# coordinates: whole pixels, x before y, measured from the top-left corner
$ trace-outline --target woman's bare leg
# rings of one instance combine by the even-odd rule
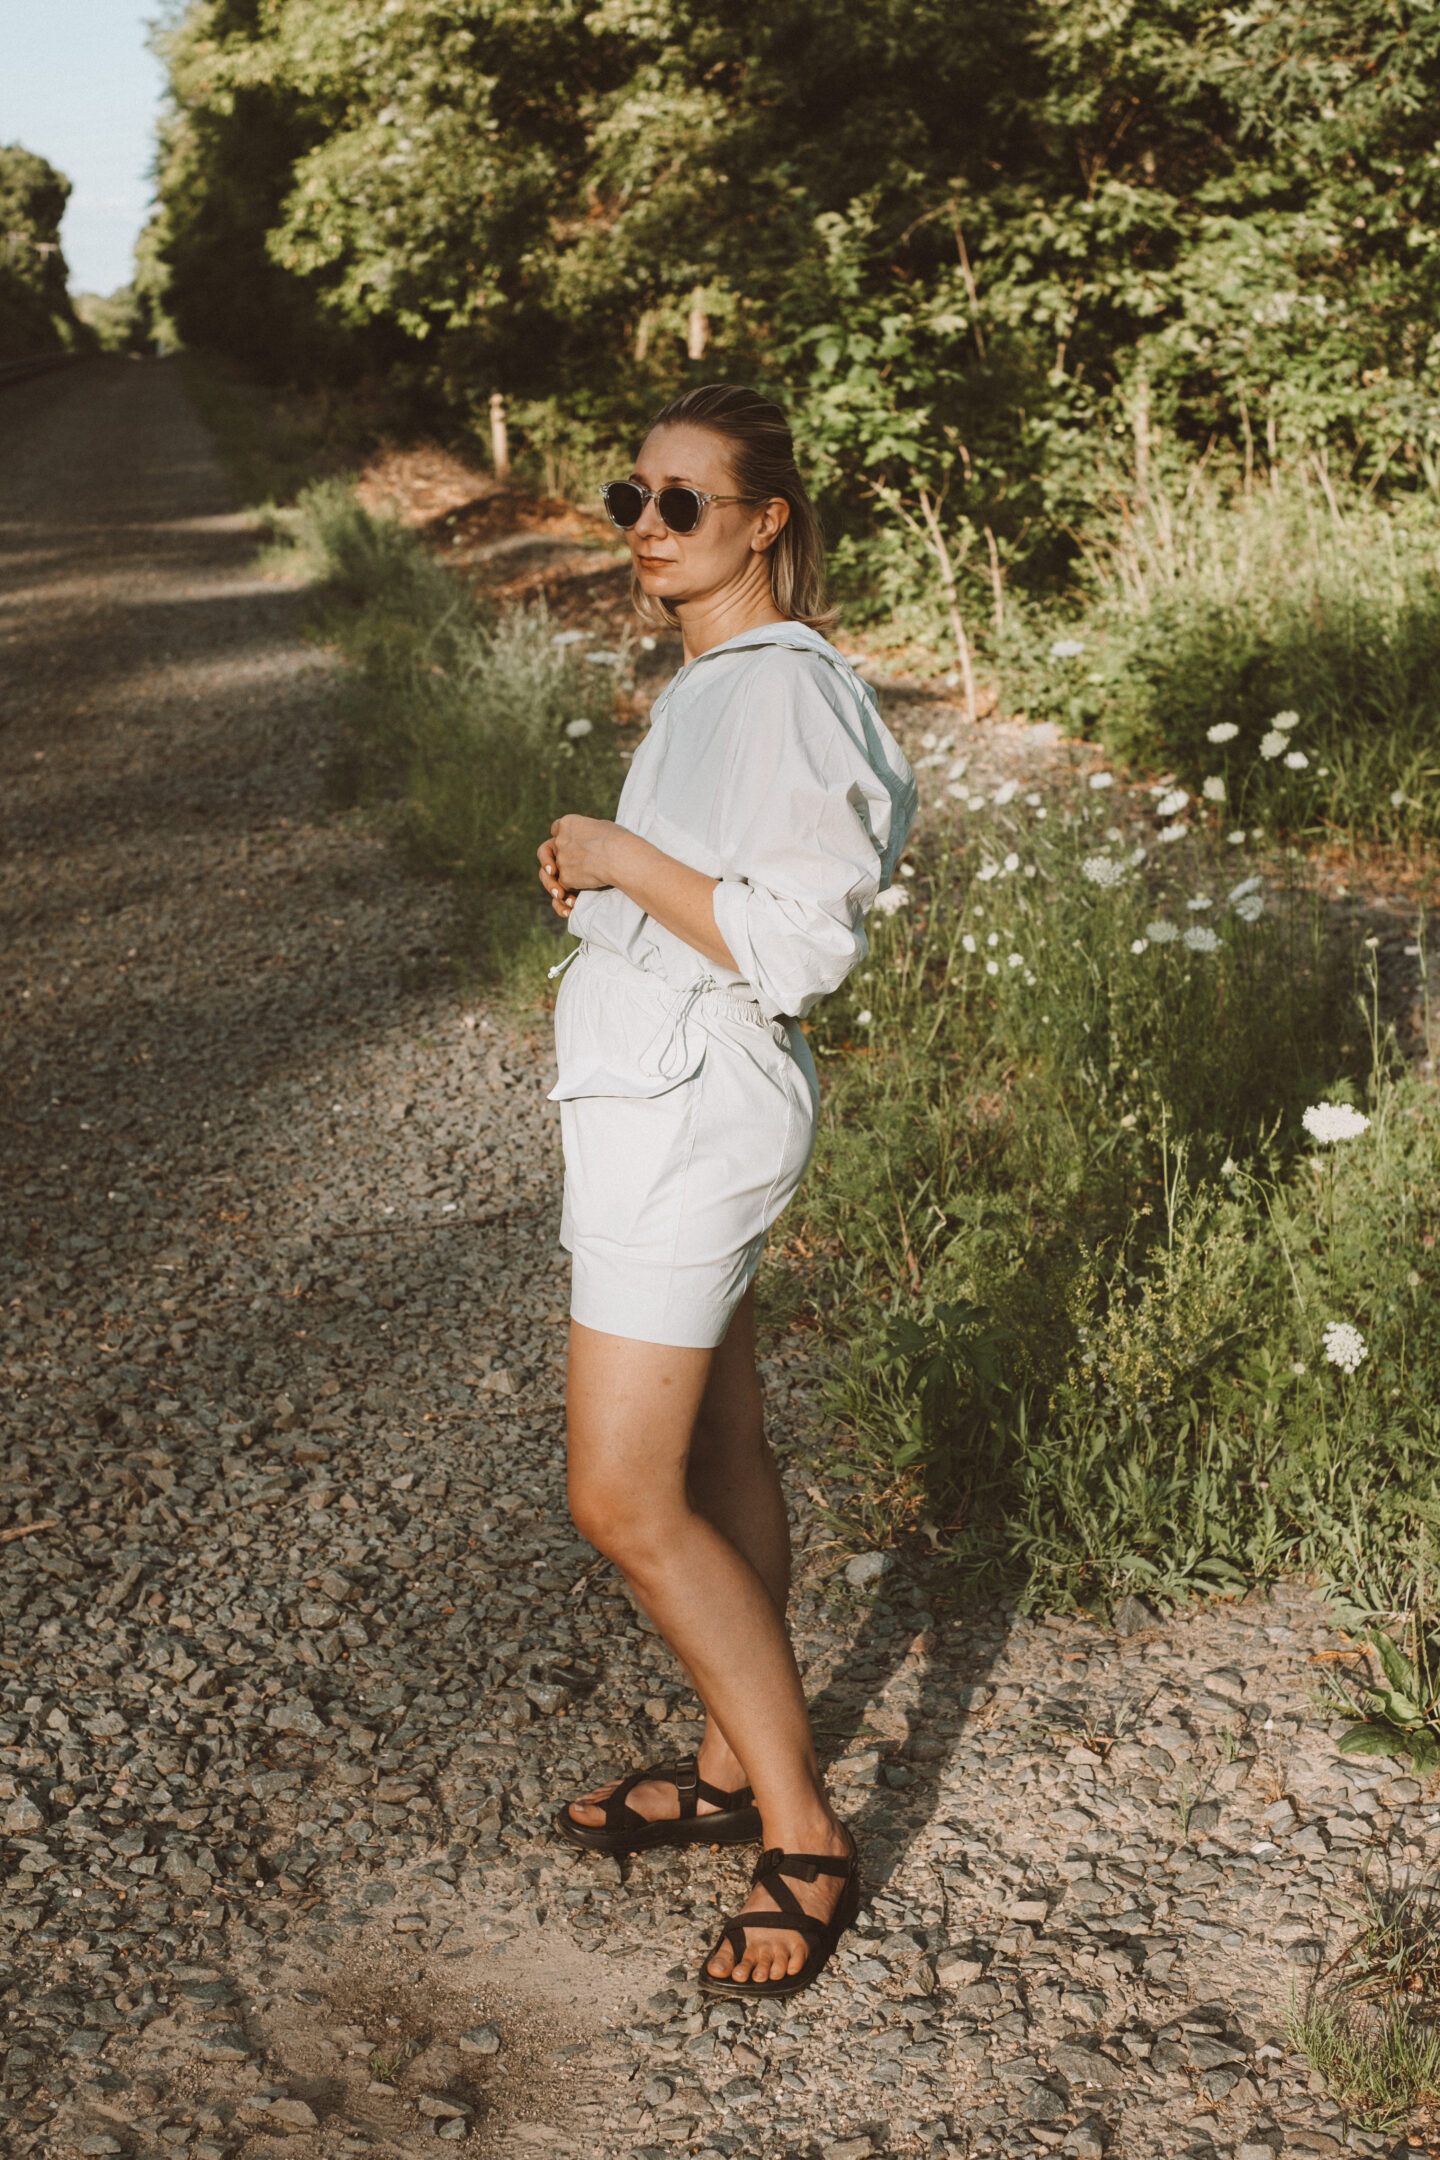
[[[764,1441],[751,1349],[749,1312],[731,1349],[730,1337],[718,1353],[645,1344],[571,1325],[569,1394],[570,1498],[575,1523],[625,1574],[641,1604],[693,1678],[710,1718],[705,1772],[717,1784],[751,1783],[769,1844],[791,1851],[842,1854],[850,1849],[823,1792],[798,1673],[782,1616],[789,1547],[782,1502]],[[711,1962],[712,1972],[761,1979],[799,1970],[808,1949],[801,1936],[767,1928],[737,1962],[726,1945]],[[821,1916],[833,1909],[839,1885],[825,1878],[796,1888],[806,1908]],[[751,1900],[758,1909],[774,1909],[762,1891]],[[732,1754],[744,1776],[733,1779],[726,1766]],[[748,1437],[739,1447],[726,1442],[738,1430]],[[712,1508],[739,1538],[716,1525]]]

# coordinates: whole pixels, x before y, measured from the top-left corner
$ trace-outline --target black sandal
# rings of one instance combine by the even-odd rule
[[[570,1812],[576,1802],[567,1803],[553,1818],[558,1835],[583,1849],[616,1857],[657,1847],[744,1843],[760,1838],[761,1821],[749,1785],[727,1794],[700,1777],[695,1755],[673,1761],[651,1765],[626,1777],[605,1800],[588,1803],[604,1810],[604,1825],[580,1824]],[[640,1785],[650,1781],[674,1784],[679,1800],[679,1816],[651,1821],[628,1805],[628,1795]],[[703,1800],[713,1812],[699,1815],[698,1803]]]
[[[800,1992],[816,1980],[833,1953],[842,1934],[853,1924],[860,1906],[859,1858],[853,1846],[848,1858],[789,1854],[778,1848],[763,1852],[755,1868],[751,1885],[764,1887],[780,1909],[775,1912],[749,1912],[727,1920],[700,1969],[698,1983],[701,1993],[738,1999],[787,1996]],[[811,1947],[800,1972],[760,1982],[714,1977],[707,1968],[722,1943],[730,1942],[738,1962],[744,1954],[746,1930],[758,1928],[782,1929],[799,1933]],[[806,1912],[783,1878],[812,1883],[822,1874],[844,1878],[845,1885],[828,1922]]]

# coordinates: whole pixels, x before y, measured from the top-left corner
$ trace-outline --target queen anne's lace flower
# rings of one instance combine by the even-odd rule
[[[1125,874],[1125,866],[1104,855],[1095,855],[1084,858],[1081,865],[1082,873],[1086,880],[1102,888],[1112,888],[1122,884]]]
[[[1288,710],[1275,714],[1270,723],[1271,728],[1283,732],[1288,732],[1300,724],[1300,715],[1295,710]]]
[[[1214,904],[1208,895],[1198,895],[1187,901],[1186,906],[1189,911],[1194,912],[1207,910]]]
[[[873,1021],[873,1013],[867,1008],[856,1015],[856,1025],[860,1027],[869,1027]]]
[[[1086,650],[1084,641],[1070,638],[1062,638],[1052,642],[1049,652],[1050,659],[1062,660],[1079,657]]]
[[[1285,755],[1284,762],[1287,768],[1297,771],[1307,769],[1309,762],[1305,752],[1298,750],[1292,750]]]
[[[892,886],[877,895],[873,905],[874,912],[883,915],[891,915],[909,904],[909,894],[903,887]]]
[[[1237,723],[1225,721],[1214,724],[1206,732],[1206,738],[1211,744],[1220,745],[1232,740],[1239,734]]]
[[[1262,894],[1251,892],[1234,903],[1234,913],[1242,920],[1248,923],[1256,922],[1264,911],[1264,900]]]
[[[1323,1100],[1318,1105],[1307,1108],[1302,1115],[1302,1123],[1306,1131],[1319,1143],[1328,1144],[1359,1137],[1369,1128],[1369,1119],[1349,1105],[1332,1103]]]
[[[1268,761],[1278,758],[1285,749],[1287,737],[1282,733],[1272,730],[1263,735],[1259,748],[1260,756]]]
[[[564,731],[567,738],[571,740],[578,740],[590,734],[593,730],[593,723],[589,718],[580,717],[570,721],[566,726]]]
[[[1168,843],[1178,841],[1184,837],[1190,829],[1188,823],[1182,820],[1178,820],[1161,828],[1156,837],[1159,841]]]
[[[1331,1321],[1326,1324],[1323,1331],[1323,1344],[1326,1360],[1352,1375],[1369,1353],[1359,1330],[1349,1323]]]
[[[1229,832],[1226,837],[1227,843],[1232,846],[1240,846],[1245,843],[1246,837],[1244,829]]]
[[[1176,788],[1164,793],[1155,803],[1155,813],[1158,817],[1167,818],[1175,817],[1185,808],[1189,801],[1188,793],[1184,789]]]
[[[998,976],[1000,971],[998,963],[993,960],[987,960],[985,966],[987,975],[994,976]]]
[[[1148,949],[1149,940],[1144,937],[1138,937],[1131,942],[1130,949],[1133,955],[1138,955]]]
[[[993,796],[994,803],[999,806],[1004,806],[1014,799],[1019,790],[1019,783],[1011,779],[1002,783]]]
[[[1024,966],[1023,957],[1019,952],[1012,952],[1008,955],[1007,963],[1010,968],[1019,968]]]
[[[1146,937],[1150,943],[1163,944],[1175,941],[1180,934],[1176,924],[1161,918],[1146,925]]]
[[[1205,799],[1214,803],[1223,803],[1226,799],[1227,792],[1225,779],[1219,775],[1206,776],[1202,786],[1202,793]]]
[[[1003,869],[1006,874],[1013,874],[1020,866],[1020,859],[1018,853],[1010,852],[1004,857]]]
[[[973,955],[977,950],[976,940],[972,934],[967,933],[962,936],[961,943],[964,951]]]
[[[1183,942],[1189,950],[1200,953],[1210,953],[1219,949],[1221,941],[1218,935],[1214,930],[1202,925],[1189,928],[1183,934]]]
[[[1107,789],[1114,785],[1114,775],[1106,770],[1090,774],[1088,785],[1092,790],[1099,791]]]

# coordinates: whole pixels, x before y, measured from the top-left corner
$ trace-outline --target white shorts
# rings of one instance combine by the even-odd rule
[[[565,1174],[561,1242],[573,1255],[571,1317],[591,1329],[658,1344],[706,1348],[718,1346],[759,1265],[768,1232],[795,1190],[812,1154],[818,1095],[813,1063],[797,1023],[766,1020],[753,999],[718,990],[679,992],[615,955],[587,945],[566,972],[555,1013]]]

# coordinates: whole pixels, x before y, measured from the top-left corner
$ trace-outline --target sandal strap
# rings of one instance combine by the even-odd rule
[[[735,1952],[737,1962],[746,1953],[746,1930],[766,1928],[799,1934],[811,1946],[819,1945],[831,1934],[832,1924],[805,1913],[798,1908],[795,1913],[752,1913],[727,1920],[721,1930],[720,1940],[727,1941]]]
[[[679,1805],[679,1821],[696,1819],[700,1799],[716,1810],[736,1810],[752,1804],[753,1795],[748,1785],[733,1793],[723,1792],[699,1776],[697,1756],[693,1754],[673,1760],[651,1764],[625,1777],[601,1805],[607,1830],[624,1832],[639,1827],[649,1827],[649,1821],[628,1804],[628,1795],[646,1782],[670,1783],[676,1788]]]
[[[794,1880],[813,1884],[821,1875],[848,1879],[857,1864],[854,1852],[844,1857],[825,1855],[791,1854],[777,1848],[763,1852],[756,1863],[752,1878],[753,1885],[763,1884],[775,1897],[795,1903],[793,1896],[784,1885],[783,1878],[787,1876]],[[774,1882],[764,1879],[769,1877],[777,1878]]]

